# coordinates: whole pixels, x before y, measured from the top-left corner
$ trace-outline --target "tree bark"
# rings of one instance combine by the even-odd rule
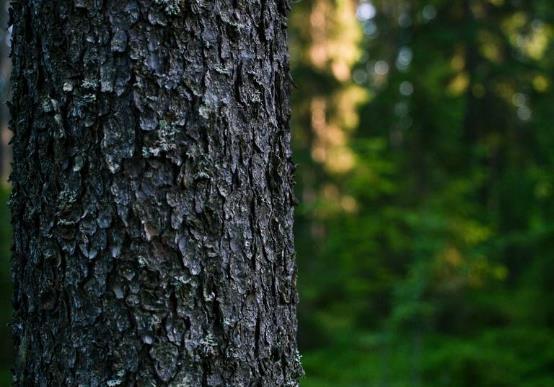
[[[10,71],[9,50],[7,46],[7,38],[8,32],[6,28],[7,16],[7,4],[6,0],[0,0],[0,87],[0,171],[0,186],[6,183],[9,175],[11,155],[9,144],[8,117],[6,105],[6,100],[8,92],[9,86],[8,80]]]
[[[292,175],[289,123],[289,85],[286,25],[288,0],[20,0],[12,3],[14,73],[11,126],[15,134],[12,209],[14,236],[15,321],[13,325],[17,352],[14,380],[20,386],[118,386],[275,386],[296,385],[301,372],[296,342],[296,271],[293,246]]]

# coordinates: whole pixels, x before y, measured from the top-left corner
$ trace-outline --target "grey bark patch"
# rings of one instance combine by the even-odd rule
[[[175,374],[177,369],[178,349],[173,344],[165,342],[161,342],[153,346],[149,353],[154,361],[154,365],[156,372],[158,376],[162,381],[167,382],[171,380]]]
[[[296,276],[292,228],[293,203],[288,100],[289,88],[286,26],[287,2],[283,0],[260,1],[206,0],[82,0],[38,1],[24,0],[12,3],[13,45],[13,90],[11,126],[15,133],[12,208],[14,231],[13,262],[15,319],[13,326],[18,358],[14,371],[15,385],[270,386],[297,385],[301,372],[296,339]]]

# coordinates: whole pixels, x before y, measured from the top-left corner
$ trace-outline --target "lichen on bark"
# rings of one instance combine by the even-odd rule
[[[286,23],[289,6],[286,0],[79,0],[41,1],[23,0],[12,3],[13,45],[13,96],[11,106],[14,146],[13,193],[11,201],[14,230],[14,334],[17,350],[14,385],[264,386],[297,385],[301,373],[296,342],[296,276],[292,230],[292,171],[289,125],[289,87]]]

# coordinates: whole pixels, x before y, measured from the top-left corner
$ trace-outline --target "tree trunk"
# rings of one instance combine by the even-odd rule
[[[292,196],[288,93],[289,85],[286,28],[287,0],[19,0],[12,5],[14,75],[11,126],[15,133],[12,207],[14,231],[15,327],[17,354],[14,376],[16,385],[63,386],[137,385],[142,386],[267,386],[296,385],[301,371],[296,343],[296,295],[292,224]]]
[[[7,4],[6,0],[0,0],[0,86],[0,187],[6,183],[9,175],[11,156],[10,158],[9,138],[8,121],[6,104],[7,92],[9,88],[7,78],[9,77],[10,67],[7,43],[7,38],[8,32],[6,28],[7,10]]]

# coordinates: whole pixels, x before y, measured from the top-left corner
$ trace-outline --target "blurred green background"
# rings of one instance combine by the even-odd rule
[[[293,126],[297,176],[296,239],[299,269],[299,337],[306,375],[302,387],[346,386],[554,386],[554,84],[554,2],[550,0],[294,0],[290,23],[292,72],[295,85],[293,100]],[[0,362],[6,384],[12,355],[9,340],[9,222],[6,205],[9,186],[3,182],[0,198]],[[1,171],[6,182],[9,158],[8,133],[2,111]],[[2,37],[2,89],[10,66],[4,48],[7,40]]]

